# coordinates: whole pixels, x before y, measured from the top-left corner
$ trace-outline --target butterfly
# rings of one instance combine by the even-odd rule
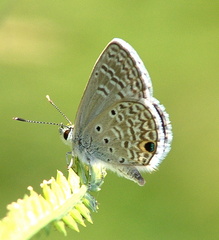
[[[73,157],[77,156],[84,163],[93,166],[99,166],[114,171],[119,175],[135,182],[141,186],[145,185],[145,181],[140,172],[146,171],[150,172],[156,169],[169,152],[172,139],[172,129],[168,114],[166,113],[165,109],[153,95],[152,83],[148,73],[142,61],[136,52],[128,43],[123,40],[115,37],[106,47],[99,57],[94,67],[82,98],[77,113],[74,125],[60,127],[60,133],[64,141],[71,146]]]

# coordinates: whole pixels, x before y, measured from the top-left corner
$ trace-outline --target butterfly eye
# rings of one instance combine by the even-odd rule
[[[63,133],[63,137],[66,141],[68,138],[68,136],[70,132],[70,130],[67,130]]]

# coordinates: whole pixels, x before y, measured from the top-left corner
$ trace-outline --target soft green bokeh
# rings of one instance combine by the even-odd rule
[[[219,73],[218,69],[219,45],[219,1],[195,1],[147,0],[129,1],[115,0],[67,1],[30,0],[10,1],[2,0],[0,4],[0,77],[1,133],[0,202],[0,217],[6,214],[6,205],[25,194],[27,186],[31,185],[39,192],[39,182],[56,175],[56,169],[65,172],[65,152],[70,150],[59,141],[57,128],[52,126],[28,124],[13,121],[11,117],[16,116],[37,120],[59,122],[65,121],[46,101],[45,97],[47,93],[73,121],[82,94],[92,68],[98,56],[109,41],[115,37],[121,37],[133,46],[142,58],[152,78],[155,96],[165,105],[172,121],[174,136],[172,150],[160,167],[159,171],[153,174],[144,174],[147,184],[143,187],[109,173],[101,191],[97,196],[100,206],[99,212],[93,214],[94,225],[87,224],[87,228],[81,227],[81,234],[70,230],[66,238],[54,230],[47,238],[43,233],[40,239],[79,239],[87,240],[96,239],[117,239],[121,240],[144,239],[160,240],[219,239],[219,150],[218,146],[219,128]]]

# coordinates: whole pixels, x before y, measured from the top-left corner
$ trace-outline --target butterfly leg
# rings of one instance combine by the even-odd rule
[[[74,157],[72,153],[73,152],[66,152],[66,157],[67,169],[73,168],[72,167],[74,163],[74,159],[73,161]]]
[[[104,182],[104,178],[105,178],[107,173],[105,168],[101,166],[97,165],[90,165],[89,163],[89,176],[88,183],[90,192],[91,191],[99,191],[101,186]]]

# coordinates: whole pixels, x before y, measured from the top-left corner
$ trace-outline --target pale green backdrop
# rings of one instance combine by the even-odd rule
[[[79,102],[93,66],[101,51],[112,38],[119,37],[130,43],[138,52],[145,64],[152,78],[155,96],[165,105],[172,121],[174,137],[171,151],[156,173],[144,175],[148,183],[143,187],[109,173],[101,192],[97,194],[97,199],[100,204],[98,213],[92,213],[94,224],[87,224],[87,228],[80,227],[80,234],[70,230],[65,238],[54,229],[48,237],[43,233],[39,239],[80,239],[86,240],[101,239],[131,240],[136,239],[165,240],[181,240],[218,239],[219,233],[219,73],[218,65],[219,49],[219,1],[152,0],[140,1],[105,0],[75,1],[29,0],[11,1],[1,0],[0,7],[0,100],[1,112],[0,135],[1,139],[0,156],[0,217],[5,216],[7,204],[23,196],[29,184],[40,192],[39,184],[43,180],[55,176],[57,168],[66,173],[65,154],[69,150],[59,139],[57,127],[52,126],[28,124],[13,121],[11,117],[16,116],[37,120],[62,122],[63,118],[48,104],[44,96],[48,93],[70,119],[74,119]]]

